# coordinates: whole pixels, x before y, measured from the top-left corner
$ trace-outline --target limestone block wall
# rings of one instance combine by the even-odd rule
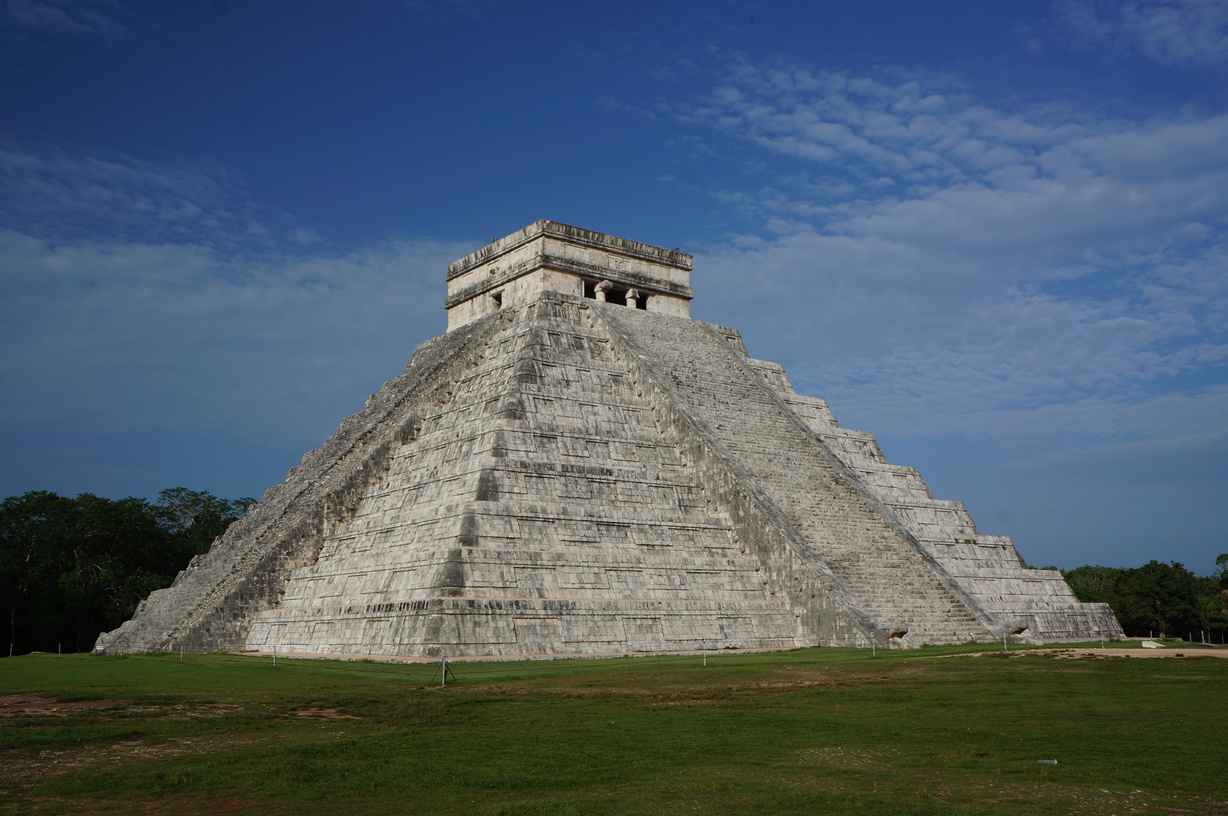
[[[582,294],[584,280],[595,283],[606,279],[625,288],[637,288],[647,300],[647,310],[689,317],[691,256],[676,249],[670,250],[549,221],[539,221],[449,265],[447,305],[450,331],[499,308],[488,296],[498,290],[505,293],[500,306],[527,304],[538,292],[555,291],[567,294]]]
[[[781,365],[748,358],[749,365],[824,442],[831,451],[860,476],[861,481],[939,563],[1003,626],[1033,640],[1065,640],[1089,637],[1123,635],[1119,624],[1106,604],[1080,604],[1058,571],[1029,569],[1008,537],[981,534],[962,502],[935,499],[917,470],[887,463],[872,434],[840,427],[825,401],[797,394]]]
[[[902,530],[895,529],[807,428],[750,370],[734,346],[724,339],[730,330],[699,323],[644,315],[633,310],[594,304],[594,309],[609,325],[619,327],[618,338],[645,360],[675,407],[680,407],[708,436],[707,447],[737,465],[737,488],[742,493],[758,492],[759,506],[769,507],[783,519],[772,527],[789,531],[792,542],[760,553],[769,562],[797,559],[776,578],[801,582],[797,568],[807,565],[813,575],[835,580],[857,622],[840,633],[815,630],[810,634],[821,642],[836,643],[840,639],[905,633],[912,643],[963,641],[971,631],[988,638],[991,622]],[[818,599],[830,594],[830,586],[804,593]]]
[[[420,409],[447,394],[447,371],[461,364],[483,336],[497,328],[497,317],[423,344],[415,351],[405,371],[369,399],[361,412],[345,419],[323,447],[307,453],[282,484],[270,487],[256,506],[177,576],[171,587],[152,593],[119,629],[100,635],[94,651],[113,654],[184,648],[190,651],[215,651],[242,648],[255,613],[278,604],[290,569],[314,562],[325,530],[349,518],[361,490],[384,474],[392,446],[415,433]]]
[[[493,274],[483,278],[483,270],[475,270],[467,274],[474,279],[466,297],[461,299],[449,308],[449,329],[461,326],[501,309],[525,304],[537,298],[542,292],[553,291],[574,295],[578,297],[583,295],[583,279],[546,268],[539,268],[526,273],[513,267],[503,270],[490,270]]]
[[[638,399],[654,410],[660,435],[678,448],[686,462],[694,469],[709,503],[731,522],[732,542],[740,552],[756,558],[762,586],[769,596],[787,604],[794,619],[794,646],[835,645],[866,645],[875,639],[885,644],[889,633],[877,629],[873,620],[854,604],[845,587],[812,551],[802,535],[754,482],[753,478],[723,446],[706,423],[679,401],[677,392],[634,335],[610,317],[612,307],[591,305],[590,322],[607,328],[616,359],[626,366]]]
[[[736,330],[586,299],[576,292],[538,291],[418,347],[406,368],[264,496],[257,506],[119,629],[100,637],[96,651],[113,653],[181,648],[201,652],[235,648],[324,655],[529,656],[817,645],[903,645],[996,637],[1003,627],[1051,636],[1081,637],[1120,631],[1108,610],[1077,603],[1056,572],[1027,570],[1007,538],[980,535],[962,504],[935,500],[917,471],[888,464],[871,435],[841,428],[823,401],[795,394],[781,366],[749,358]]]
[[[282,605],[260,614],[246,642],[249,649],[318,654],[531,655],[736,648],[788,648],[796,645],[792,610],[764,590],[759,559],[735,547],[730,520],[713,511],[692,469],[672,442],[662,438],[654,408],[644,403],[632,377],[611,352],[609,339],[581,320],[584,300],[555,293],[506,312],[510,323],[489,338],[469,369],[452,374],[452,394],[438,412],[422,415],[420,432],[390,452],[387,475],[361,495],[354,516],[327,535],[316,563],[293,570]]]

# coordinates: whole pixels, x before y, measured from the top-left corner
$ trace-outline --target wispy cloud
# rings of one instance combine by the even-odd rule
[[[321,440],[341,417],[359,408],[363,397],[400,369],[416,341],[442,332],[443,269],[473,247],[428,240],[390,240],[348,251],[328,244],[313,229],[290,224],[278,235],[250,217],[255,208],[216,171],[179,162],[160,165],[116,154],[101,158],[54,149],[22,150],[9,146],[0,156],[6,180],[0,244],[0,376],[7,392],[23,395],[0,408],[0,425],[25,428],[88,427],[111,433],[163,427],[225,429],[223,433],[297,447],[303,438]],[[286,404],[297,405],[293,416],[285,415]]]
[[[734,57],[714,70],[715,84],[702,98],[668,110],[715,148],[709,161],[736,155],[743,184],[711,190],[715,199],[740,212],[748,228],[696,253],[696,316],[740,327],[752,354],[784,363],[799,391],[826,397],[842,424],[878,434],[893,461],[921,466],[938,496],[967,500],[986,531],[1014,534],[1030,558],[1069,565],[1081,559],[1142,563],[1175,534],[1203,542],[1228,455],[1228,167],[1228,117],[1217,114],[1112,118],[1056,101],[1042,106],[975,96],[950,76],[888,68],[871,76],[815,69],[801,62]],[[1091,555],[1087,542],[1114,540],[1113,555]],[[896,447],[926,453],[924,462],[896,453]]]
[[[862,77],[778,61],[760,65],[738,57],[703,101],[674,110],[679,119],[759,146],[773,162],[758,193],[715,191],[767,225],[767,234],[736,235],[701,254],[696,266],[721,282],[707,287],[716,314],[773,344],[757,353],[786,361],[803,389],[829,397],[850,424],[897,436],[937,436],[956,433],[1058,446],[1073,436],[1120,440],[1170,434],[1173,428],[1157,421],[1162,407],[1181,405],[1197,428],[1210,429],[1228,423],[1228,407],[1217,387],[1224,380],[1228,319],[1228,152],[1228,117],[1215,116],[1133,122],[1064,115],[1058,106],[1016,108],[979,101],[942,76]]]
[[[122,39],[131,35],[133,31],[129,27],[131,16],[122,5],[114,0],[6,0],[0,7],[0,26],[16,31],[68,35],[109,39]]]
[[[111,151],[70,151],[46,144],[32,148],[10,141],[0,143],[0,224],[55,241],[68,241],[104,234],[113,240],[170,241],[203,241],[209,244],[250,244],[268,235],[270,228],[262,219],[276,218],[249,201],[242,193],[241,184],[222,167],[204,162],[171,161],[156,163]]]
[[[1131,0],[1127,2],[1096,0],[1058,0],[1052,8],[1056,24],[1078,45],[1087,48],[1106,49],[1122,53],[1138,53],[1161,65],[1172,67],[1203,67],[1228,65],[1228,3],[1223,0]]]
[[[5,265],[4,358],[0,375],[10,391],[24,398],[5,402],[3,421],[32,427],[89,421],[114,431],[161,427],[225,428],[241,437],[275,439],[285,444],[328,431],[339,418],[359,408],[363,396],[398,371],[419,337],[441,333],[442,269],[461,248],[422,242],[400,242],[362,251],[295,258],[222,257],[201,247],[184,245],[90,244],[56,247],[14,232],[1,232],[0,253]],[[291,403],[297,406],[292,417],[282,410]]]

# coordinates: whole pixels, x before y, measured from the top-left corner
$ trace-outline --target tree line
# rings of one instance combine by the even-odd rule
[[[8,612],[0,656],[35,651],[90,651],[99,633],[113,629],[131,617],[138,603],[154,590],[167,587],[193,556],[207,551],[216,537],[247,511],[254,498],[220,499],[209,493],[178,487],[161,491],[156,503],[133,497],[112,500],[85,493],[72,498],[45,491],[34,491],[0,502],[0,593]]]
[[[1216,560],[1217,570],[1210,576],[1198,576],[1177,562],[1163,563],[1154,560],[1138,568],[1113,568],[1088,565],[1062,573],[1080,601],[1109,603],[1127,635],[1139,637],[1173,637],[1224,643],[1228,636],[1228,554],[1220,554]]]
[[[112,630],[131,617],[138,603],[155,590],[168,586],[193,556],[206,552],[216,537],[247,511],[254,498],[220,499],[207,492],[178,487],[160,491],[157,503],[135,498],[111,500],[85,493],[72,498],[37,490],[0,502],[0,596],[9,607],[0,655],[44,651],[87,651],[101,632]],[[1136,569],[1084,566],[1062,573],[1079,600],[1109,603],[1128,636],[1203,638],[1220,644],[1228,639],[1228,553],[1218,557],[1216,573],[1199,577],[1178,563],[1150,562]]]

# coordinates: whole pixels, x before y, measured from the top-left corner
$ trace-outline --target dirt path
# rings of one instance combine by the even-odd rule
[[[1190,658],[1197,657],[1228,658],[1228,649],[1208,648],[1195,645],[1184,647],[1167,647],[1159,649],[1131,648],[1080,648],[1058,647],[1012,651],[1008,653],[1014,656],[1049,653],[1061,657],[1093,657],[1172,658],[1179,657]],[[988,650],[983,652],[962,653],[981,655],[994,653]],[[962,655],[950,655],[956,657]]]

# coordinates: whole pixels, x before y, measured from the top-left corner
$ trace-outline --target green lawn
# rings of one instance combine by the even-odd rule
[[[889,653],[827,648],[775,654],[680,657],[451,665],[457,677],[444,688],[431,680],[437,666],[290,660],[221,655],[113,657],[35,655],[1,660],[0,811],[18,813],[343,814],[601,814],[694,812],[800,814],[1228,814],[1228,660],[1198,658],[1191,648],[1182,659],[1060,658],[1030,651],[951,656],[958,648]]]

